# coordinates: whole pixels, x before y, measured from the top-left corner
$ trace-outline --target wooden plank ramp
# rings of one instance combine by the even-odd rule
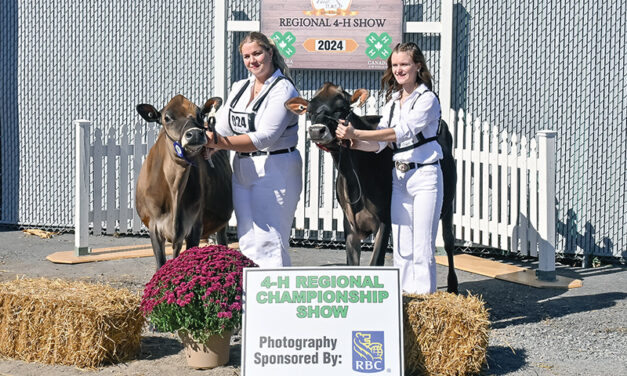
[[[151,245],[146,243],[145,245],[120,246],[114,247],[92,249],[90,254],[82,256],[76,256],[74,251],[63,251],[50,254],[46,258],[53,263],[70,264],[76,264],[101,261],[105,261],[145,257],[154,257]],[[169,242],[166,246],[166,255],[171,256],[173,252]],[[238,248],[238,243],[232,243],[228,245],[231,248]],[[208,245],[201,243],[201,247]]]
[[[581,287],[584,285],[581,280],[557,275],[556,281],[544,281],[537,279],[534,269],[524,268],[479,257],[465,254],[454,255],[455,268],[461,270],[502,280],[526,285],[538,288],[560,288],[569,289]],[[436,262],[441,265],[448,266],[448,261],[447,256],[436,256]]]

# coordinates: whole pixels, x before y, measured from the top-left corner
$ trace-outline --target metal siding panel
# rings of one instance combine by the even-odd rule
[[[627,4],[619,1],[574,3],[563,0],[547,2],[482,2],[474,0],[460,0],[454,6],[456,24],[453,83],[453,109],[462,109],[490,123],[531,139],[542,129],[557,130],[557,197],[558,205],[556,250],[560,252],[583,254],[584,248],[596,255],[627,257],[627,234],[624,230],[627,197],[621,187],[627,183],[627,129],[625,68],[627,44],[622,36],[627,35]]]
[[[2,222],[44,228],[71,228],[73,224],[74,139],[72,121],[80,118],[89,119],[106,135],[110,129],[133,124],[138,118],[134,106],[141,102],[151,103],[160,108],[175,94],[180,93],[200,105],[212,95],[212,2],[186,3],[135,3],[131,13],[126,2],[118,0],[104,3],[84,2],[73,0],[61,3],[46,0],[28,2],[20,1],[3,4],[0,29],[2,33],[2,98],[0,116],[2,143]],[[155,12],[155,6],[164,8]]]

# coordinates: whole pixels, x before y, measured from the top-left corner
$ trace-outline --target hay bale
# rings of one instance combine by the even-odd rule
[[[110,286],[59,280],[35,279],[19,279],[14,281],[0,283],[0,355],[27,361],[36,361],[49,364],[73,365],[78,367],[89,368],[112,362],[128,360],[136,356],[140,346],[141,331],[144,324],[144,319],[139,309],[140,297],[125,289],[116,289]]]
[[[407,375],[466,375],[480,372],[482,365],[485,363],[489,329],[489,316],[482,300],[474,296],[468,296],[456,295],[444,292],[438,292],[428,295],[403,295],[404,317],[404,343],[405,367]]]

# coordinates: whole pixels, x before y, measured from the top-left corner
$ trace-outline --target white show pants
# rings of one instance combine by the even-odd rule
[[[235,155],[233,161],[233,201],[237,224],[240,251],[261,267],[272,267],[291,266],[291,261],[288,253],[290,233],[296,208],[302,189],[302,162],[300,154],[297,150],[289,153],[248,157],[240,157]]]
[[[404,292],[418,294],[435,292],[437,286],[436,282],[435,243],[439,219],[441,212],[443,196],[443,179],[440,164],[423,166],[403,173],[394,168],[391,213],[394,265],[400,268],[401,286]]]

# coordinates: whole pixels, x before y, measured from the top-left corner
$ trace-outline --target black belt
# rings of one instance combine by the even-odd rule
[[[401,172],[406,172],[412,169],[430,165],[435,165],[439,164],[439,161],[424,164],[412,162],[403,162],[395,161],[395,168]]]
[[[289,148],[272,151],[266,151],[244,152],[239,152],[236,154],[240,157],[249,157],[263,155],[271,155],[288,153],[293,151],[297,149],[295,146]]]

